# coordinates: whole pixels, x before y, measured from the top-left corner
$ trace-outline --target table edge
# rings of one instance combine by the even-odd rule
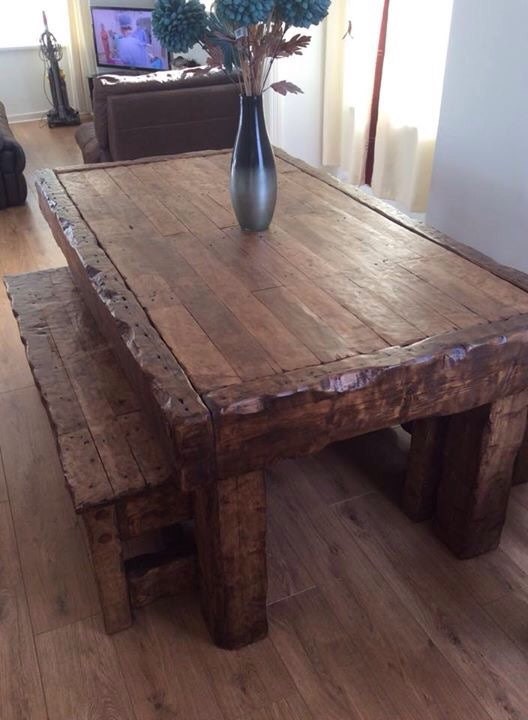
[[[152,402],[145,408],[158,428],[163,442],[171,458],[182,489],[191,490],[211,480],[214,475],[214,443],[211,416],[201,397],[174,355],[166,345],[135,296],[129,289],[117,268],[113,264],[60,182],[56,170],[44,169],[35,173],[35,182],[40,207],[56,241],[64,253],[75,281],[89,309],[95,316],[101,331],[107,337],[118,356],[131,358],[138,371],[134,377],[130,364],[121,362],[123,369],[140,393],[145,393]],[[150,362],[148,356],[142,354],[141,337],[127,321],[127,305],[137,313],[145,332],[148,328],[149,338],[155,342],[161,356],[158,368]],[[164,363],[170,363],[171,377],[179,388],[167,388],[159,379]],[[112,323],[104,322],[111,317]],[[181,401],[182,394],[186,402]]]
[[[203,396],[212,415],[215,428],[218,470],[222,474],[236,474],[269,464],[279,459],[316,452],[330,443],[425,417],[455,414],[522,391],[528,387],[528,363],[524,359],[528,354],[528,313],[489,324],[426,339],[405,347],[396,346],[370,355],[358,356],[257,381],[214,391]]]

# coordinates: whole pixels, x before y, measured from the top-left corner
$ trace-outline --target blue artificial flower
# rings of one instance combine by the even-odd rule
[[[197,0],[157,0],[152,15],[152,27],[155,35],[166,49],[171,52],[182,53],[186,52],[205,36],[207,22],[206,7]]]
[[[243,27],[261,22],[267,21],[274,7],[274,0],[217,0],[214,7],[217,16],[223,22],[231,24],[236,28]]]
[[[327,16],[329,7],[331,0],[277,0],[277,9],[281,17],[288,26],[308,28],[312,25],[317,25]]]

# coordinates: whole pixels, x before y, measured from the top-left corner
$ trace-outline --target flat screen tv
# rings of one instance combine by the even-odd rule
[[[152,31],[152,9],[92,6],[91,11],[93,33],[97,64],[102,67],[147,70],[151,71],[169,69],[169,57]]]

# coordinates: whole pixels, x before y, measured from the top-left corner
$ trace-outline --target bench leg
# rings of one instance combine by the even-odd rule
[[[195,531],[200,571],[200,583],[202,610],[213,640],[218,646],[228,649],[238,648],[265,637],[267,633],[266,598],[267,589],[266,544],[266,504],[264,475],[261,470],[240,476],[221,480],[195,493]]]
[[[112,506],[103,508],[91,510],[82,515],[86,526],[103,615],[106,632],[110,634],[120,631],[130,626],[132,622],[132,617],[126,577],[124,567],[121,542],[117,525],[115,508]]]
[[[523,392],[449,418],[442,474],[437,497],[435,528],[438,535],[456,555],[462,558],[470,558],[496,548],[499,544],[511,487],[514,462],[524,434],[528,394]]]
[[[444,417],[432,417],[413,422],[411,443],[402,500],[403,509],[407,516],[414,521],[419,522],[432,517],[436,500],[436,494],[442,471],[442,464],[448,419]]]

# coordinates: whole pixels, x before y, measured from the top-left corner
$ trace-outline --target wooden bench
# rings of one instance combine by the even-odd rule
[[[192,532],[192,495],[179,492],[171,480],[171,473],[163,451],[139,405],[135,394],[78,293],[66,267],[8,278],[6,282],[30,365],[53,427],[66,480],[76,512],[83,517],[98,587],[106,631],[111,634],[127,627],[132,623],[131,607],[140,607],[162,595],[172,595],[192,587],[196,581],[197,570]]]

